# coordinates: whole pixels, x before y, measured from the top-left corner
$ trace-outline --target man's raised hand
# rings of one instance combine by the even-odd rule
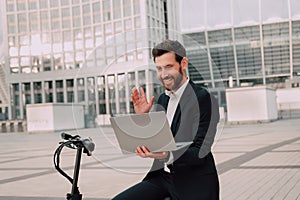
[[[132,99],[135,112],[136,113],[138,114],[145,113],[149,112],[153,104],[154,100],[154,96],[153,95],[148,103],[148,101],[146,97],[145,93],[142,87],[140,87],[140,94],[137,89],[138,88],[133,88],[131,97]]]

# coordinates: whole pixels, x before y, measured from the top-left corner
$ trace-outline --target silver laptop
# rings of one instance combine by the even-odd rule
[[[186,147],[193,142],[183,142],[175,143],[165,112],[152,112],[141,114],[134,114],[110,117],[111,125],[114,131],[120,147],[123,153],[134,153],[136,148],[139,146],[145,146],[152,152],[172,151],[180,149]]]

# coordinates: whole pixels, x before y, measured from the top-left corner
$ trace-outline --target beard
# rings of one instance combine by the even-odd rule
[[[162,79],[161,80],[162,83],[166,90],[171,91],[175,91],[180,88],[183,78],[183,74],[181,66],[180,67],[179,72],[178,74],[174,76],[170,75]],[[166,81],[170,81],[168,80],[173,80],[174,84],[170,86],[166,86],[168,85],[163,82]]]

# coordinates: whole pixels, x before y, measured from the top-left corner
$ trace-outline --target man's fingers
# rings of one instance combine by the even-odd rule
[[[142,151],[143,149],[144,153],[150,153],[149,149],[147,147],[143,146],[142,147]]]
[[[153,153],[150,151],[149,150],[146,146],[138,146],[135,151],[136,154],[141,157],[146,158],[154,158],[159,159],[166,158],[168,154],[168,152],[161,152]]]
[[[140,147],[140,146],[136,148],[135,152],[137,155],[142,157],[145,158],[150,157],[148,158],[153,158],[153,153],[151,153],[147,147],[144,146]]]
[[[144,158],[147,156],[145,154],[141,147],[137,147],[136,150],[136,154]]]
[[[132,96],[131,94],[132,100],[134,102],[139,99],[139,94],[137,89],[135,88],[133,88],[132,91]]]
[[[146,97],[145,94],[144,90],[141,86],[140,89],[140,93],[142,97]]]

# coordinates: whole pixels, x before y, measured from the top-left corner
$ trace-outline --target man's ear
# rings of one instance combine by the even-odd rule
[[[183,70],[186,70],[188,67],[188,61],[187,57],[183,57],[182,61],[181,62],[181,66]]]

